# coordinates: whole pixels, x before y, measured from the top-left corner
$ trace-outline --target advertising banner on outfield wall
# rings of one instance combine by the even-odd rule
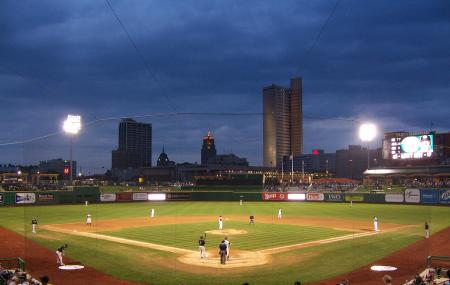
[[[36,202],[36,197],[34,193],[16,193],[15,200],[16,204],[32,204]]]
[[[132,201],[132,193],[130,192],[118,192],[120,193],[116,193],[116,200],[119,201]]]
[[[116,194],[114,193],[105,193],[100,195],[100,201],[103,202],[112,202],[116,201]]]
[[[4,203],[4,198],[3,194],[0,193],[0,205],[3,205]]]
[[[306,197],[307,200],[310,201],[323,201],[324,199],[324,194],[322,193],[308,193]]]
[[[269,192],[266,192],[262,193],[263,200],[275,200],[273,201],[281,200],[287,200],[288,198],[288,197],[287,193],[283,193],[273,192],[275,193]]]
[[[39,193],[37,197],[37,201],[41,203],[49,203],[54,201],[55,199],[54,194],[46,193],[43,194]]]
[[[385,197],[385,201],[389,203],[403,203],[404,201],[404,197],[402,193],[393,193],[391,194],[386,194]]]
[[[442,204],[450,204],[450,190],[440,190],[439,193],[439,202]]]
[[[167,193],[166,195],[166,199],[169,200],[190,200],[191,198],[191,193],[187,192],[182,192],[184,193]]]
[[[421,197],[421,203],[428,204],[435,204],[439,202],[439,190],[433,189],[420,189]]]
[[[133,196],[132,197],[133,201],[147,201],[148,199],[148,193],[133,193]]]
[[[351,202],[349,201],[359,202],[363,202],[364,200],[364,196],[361,194],[345,194],[345,201]]]
[[[325,201],[335,201],[337,202],[344,201],[344,194],[338,193],[326,193],[325,196]]]
[[[405,202],[408,203],[420,203],[420,190],[418,189],[406,189],[405,192]]]

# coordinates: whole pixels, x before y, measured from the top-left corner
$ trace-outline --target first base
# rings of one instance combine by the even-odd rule
[[[383,272],[388,271],[393,271],[397,270],[397,268],[392,266],[387,266],[375,265],[371,267],[371,270],[374,271],[379,271]]]
[[[84,268],[84,266],[80,265],[66,265],[62,266],[59,266],[59,269],[64,270],[79,270]]]

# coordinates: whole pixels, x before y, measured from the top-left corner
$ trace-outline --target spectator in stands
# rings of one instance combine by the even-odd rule
[[[296,281],[295,280],[294,285],[301,285],[301,282],[300,281]]]
[[[42,284],[43,285],[52,285],[50,284],[49,283],[49,277],[47,276],[42,276],[40,279],[40,280]]]
[[[336,285],[348,285],[349,283],[348,279],[345,279],[343,280]]]
[[[384,284],[389,285],[393,284],[392,283],[392,277],[388,275],[384,275],[382,279],[384,283]]]

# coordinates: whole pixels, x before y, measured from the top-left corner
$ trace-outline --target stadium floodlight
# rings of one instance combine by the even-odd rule
[[[65,120],[63,125],[63,129],[66,134],[75,135],[81,130],[81,116],[77,115],[68,115],[66,120]]]
[[[70,174],[69,172],[70,185],[72,185],[73,177],[73,157],[72,159],[73,153],[73,136],[77,134],[78,134],[81,129],[81,116],[79,115],[68,115],[66,120],[65,120],[63,124],[63,128],[64,132],[70,136]]]
[[[377,129],[375,125],[371,123],[364,123],[360,125],[359,130],[359,136],[362,141],[367,142],[368,146],[367,147],[367,169],[370,169],[370,142],[375,138],[377,133]]]
[[[363,123],[365,124],[361,124],[359,130],[359,136],[362,141],[368,142],[372,141],[375,137],[377,133],[377,130],[375,125],[371,123]]]

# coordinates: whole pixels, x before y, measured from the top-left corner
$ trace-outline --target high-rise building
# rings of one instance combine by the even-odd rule
[[[118,149],[112,151],[112,169],[119,169],[134,168],[145,167],[151,167],[152,163],[152,125],[150,124],[137,122],[132,119],[128,118],[122,120],[119,125],[119,145]]]
[[[204,135],[203,142],[201,152],[201,164],[203,165],[207,165],[209,159],[214,157],[217,155],[214,140],[214,136],[209,131],[205,137]]]
[[[280,168],[284,157],[293,155],[296,156],[303,154],[303,126],[302,121],[303,117],[302,112],[302,78],[291,78],[290,88],[281,87],[273,84],[263,88],[263,165],[266,167],[275,167]]]

